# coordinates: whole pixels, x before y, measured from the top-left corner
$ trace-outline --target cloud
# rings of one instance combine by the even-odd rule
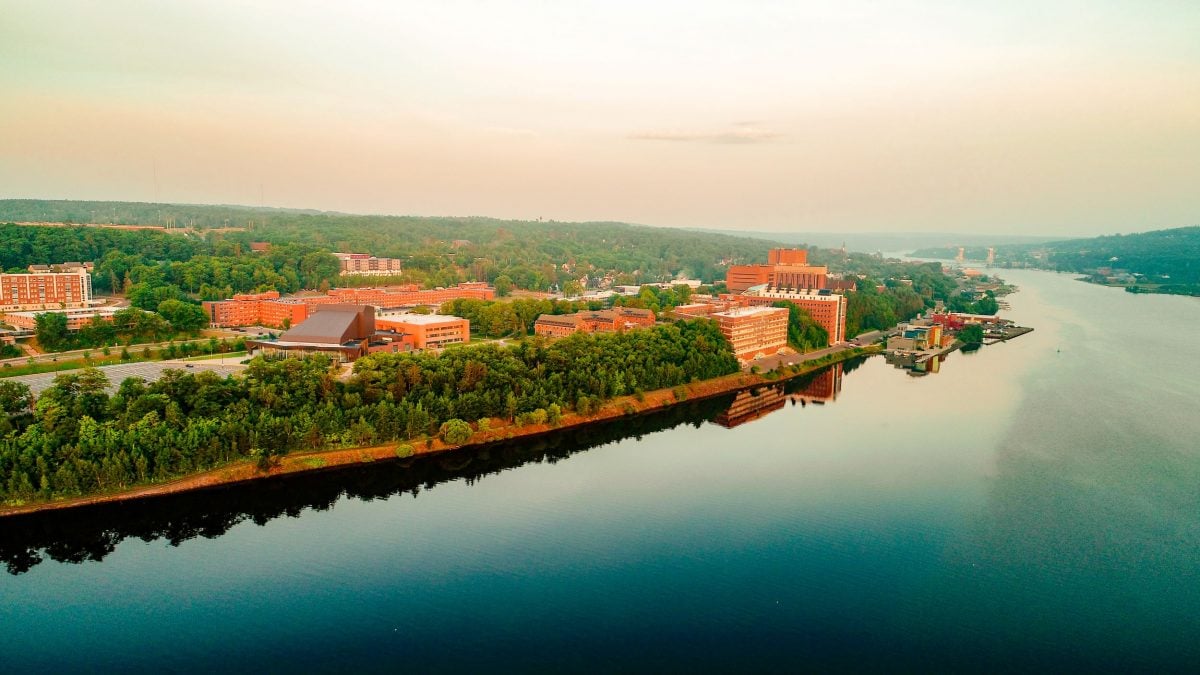
[[[756,123],[747,122],[734,124],[729,129],[721,131],[699,132],[688,132],[672,130],[636,132],[631,134],[627,137],[632,140],[682,142],[695,142],[721,144],[746,144],[771,142],[780,138],[784,135],[762,127]]]

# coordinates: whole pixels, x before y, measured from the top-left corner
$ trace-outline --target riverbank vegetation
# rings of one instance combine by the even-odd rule
[[[173,371],[154,383],[128,378],[111,397],[106,392],[108,383],[101,370],[89,369],[63,374],[28,408],[18,385],[9,397],[0,447],[0,501],[14,503],[116,491],[143,483],[166,480],[239,460],[255,460],[264,468],[289,451],[367,445],[401,439],[461,438],[464,423],[477,427],[486,420],[546,422],[568,409],[586,416],[611,397],[674,386],[737,372],[739,364],[713,322],[700,320],[614,334],[579,334],[550,343],[535,338],[510,347],[491,345],[450,349],[442,354],[375,354],[357,361],[351,379],[342,382],[327,357],[253,361],[242,376],[222,378],[214,374]]]
[[[1126,287],[1131,292],[1200,295],[1200,231],[1200,225],[1146,232],[1033,244],[996,246],[996,264],[1005,267],[1026,267],[1084,274],[1093,283]],[[958,250],[943,247],[918,250],[914,256],[952,258]],[[985,248],[967,248],[965,253],[969,258],[982,259],[986,254]]]

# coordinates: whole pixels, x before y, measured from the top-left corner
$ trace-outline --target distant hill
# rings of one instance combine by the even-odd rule
[[[296,244],[344,252],[365,252],[380,256],[405,258],[407,269],[434,272],[449,265],[475,268],[475,276],[489,279],[501,272],[529,277],[526,284],[518,280],[518,287],[541,290],[558,280],[565,262],[571,269],[564,279],[607,273],[626,275],[628,282],[665,281],[682,275],[710,282],[724,278],[724,262],[765,262],[768,248],[783,244],[741,236],[610,222],[573,222],[504,220],[481,217],[444,217],[357,215],[307,210],[218,205],[11,199],[0,201],[0,222],[15,222],[173,226],[212,247],[196,251],[200,254],[219,251],[220,244],[247,251],[252,240],[278,244]],[[73,255],[91,259],[84,250]],[[4,264],[22,265],[19,259]],[[47,249],[30,244],[30,250]]]
[[[1063,237],[912,232],[891,233],[887,232],[748,232],[725,230],[701,229],[701,231],[768,239],[795,245],[804,244],[827,248],[841,248],[844,244],[847,250],[872,253],[877,252],[887,253],[934,247],[957,251],[958,247],[981,247],[1011,245],[1060,241]]]
[[[996,250],[996,265],[1030,267],[1087,274],[1092,281],[1128,287],[1131,291],[1200,295],[1200,225],[1140,233],[1011,246],[998,246]],[[916,250],[913,255],[921,257],[953,258],[958,249],[935,247]],[[965,254],[968,259],[981,260],[987,253],[979,248],[968,248]]]

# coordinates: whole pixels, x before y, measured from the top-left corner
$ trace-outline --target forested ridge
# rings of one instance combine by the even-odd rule
[[[669,387],[737,372],[738,362],[713,322],[699,319],[622,333],[576,335],[551,342],[534,338],[513,346],[482,345],[449,349],[441,354],[375,354],[357,361],[349,381],[341,382],[327,357],[253,360],[243,375],[223,378],[214,374],[173,371],[152,384],[131,377],[111,397],[105,392],[108,382],[100,370],[90,369],[63,374],[33,404],[27,388],[12,381],[0,381],[0,501],[17,502],[111,491],[197,472],[235,460],[253,459],[268,467],[274,457],[291,451],[358,446],[401,440],[415,441],[437,434],[450,441],[467,425],[486,426],[494,419],[520,424],[555,423],[567,409],[587,415],[611,397]]]
[[[1169,287],[1193,287],[1200,294],[1200,225],[1138,233],[1069,240],[1048,243],[996,246],[996,264],[1027,266],[1051,270],[1091,274],[1101,269],[1122,270],[1143,276],[1146,282],[1166,287],[1157,289],[1162,292],[1177,292]],[[914,255],[932,257],[953,257],[958,251],[944,248],[918,250]],[[964,251],[968,258],[981,259],[986,256],[986,249],[974,247]]]
[[[336,252],[362,252],[405,259],[406,272],[418,280],[431,277],[444,285],[457,278],[491,281],[504,274],[520,288],[542,290],[586,274],[609,273],[626,275],[622,283],[658,282],[684,275],[710,282],[724,278],[723,259],[739,262],[765,261],[768,247],[781,244],[760,239],[611,222],[518,221],[478,217],[433,217],[357,215],[261,208],[112,202],[0,200],[0,221],[160,225],[170,221],[178,227],[196,228],[196,235],[151,233],[182,240],[187,236],[214,246],[223,241],[247,252],[251,241],[265,241],[275,245],[299,244]],[[241,231],[203,233],[204,229],[245,228]],[[186,260],[192,256],[164,255],[161,259]],[[112,232],[101,228],[81,228],[88,232]],[[79,255],[80,259],[95,260],[98,256]],[[212,249],[192,253],[212,253]]]

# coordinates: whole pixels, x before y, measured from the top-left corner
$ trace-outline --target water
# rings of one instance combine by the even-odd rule
[[[716,670],[1067,671],[1190,670],[1200,663],[1200,373],[1193,336],[1200,323],[1200,302],[1189,298],[1132,295],[1041,272],[1011,271],[1004,276],[1021,287],[1007,315],[1038,330],[1011,342],[949,357],[938,373],[915,378],[877,358],[846,365],[834,401],[835,372],[735,402],[731,396],[547,440],[142,503],[0,523],[0,555],[13,573],[0,575],[0,670],[369,670],[712,671]]]

